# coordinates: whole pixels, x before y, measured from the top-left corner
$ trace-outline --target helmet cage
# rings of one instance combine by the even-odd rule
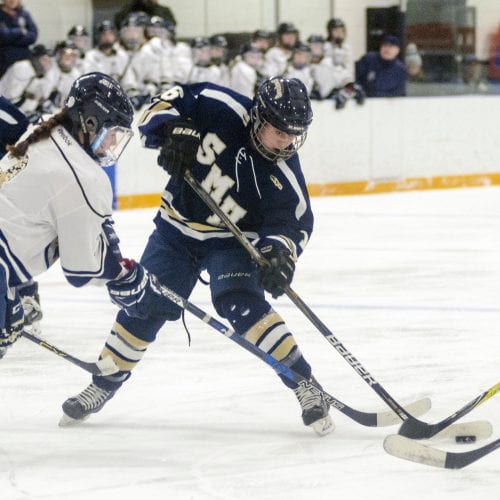
[[[257,91],[251,113],[251,119],[252,125],[250,133],[252,144],[259,153],[267,159],[274,161],[281,159],[287,159],[294,155],[303,144],[307,136],[307,130],[312,120],[312,111],[310,101],[304,84],[299,79],[285,79],[281,77],[274,77],[263,82]],[[280,150],[269,149],[262,141],[261,136],[262,128],[268,124],[293,137],[293,141],[287,148]]]
[[[254,106],[251,111],[251,118],[252,126],[250,134],[252,145],[264,158],[273,162],[277,162],[279,160],[286,160],[292,157],[304,143],[307,137],[307,129],[297,135],[286,131],[282,131],[293,136],[293,141],[287,148],[279,150],[270,149],[261,141],[261,131],[264,126],[268,124],[276,128],[278,128],[270,122],[263,118],[257,106]]]

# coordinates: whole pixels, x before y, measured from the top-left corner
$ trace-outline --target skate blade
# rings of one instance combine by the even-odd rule
[[[80,419],[75,419],[63,413],[63,414],[58,424],[59,427],[66,427],[77,426],[82,423],[88,419],[90,415],[88,415]]]
[[[329,434],[335,430],[335,426],[329,414],[327,416],[320,419],[309,425],[315,431],[317,435],[322,436]]]

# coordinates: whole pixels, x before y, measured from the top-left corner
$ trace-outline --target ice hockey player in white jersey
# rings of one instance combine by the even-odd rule
[[[266,51],[263,72],[267,77],[280,76],[285,72],[287,64],[292,54],[292,50],[293,48],[299,40],[299,32],[293,23],[285,23],[287,22],[279,24],[277,31],[277,42],[275,46]]]
[[[214,35],[209,38],[210,46],[211,64],[217,68],[219,72],[219,79],[216,83],[222,86],[229,87],[230,83],[230,75],[227,63],[228,43],[226,37],[222,35]]]
[[[238,59],[230,69],[231,78],[229,87],[253,100],[258,84],[264,79],[261,72],[263,64],[264,56],[263,50],[258,47],[255,43],[244,43],[241,48]]]
[[[291,56],[283,75],[287,79],[296,78],[303,82],[310,96],[314,86],[314,81],[311,62],[311,51],[309,46],[301,42],[297,42],[295,46],[293,47]]]
[[[218,83],[220,79],[220,70],[214,65],[212,65],[211,60],[210,43],[208,38],[199,36],[191,40],[191,54],[192,58],[191,65],[187,74],[181,81],[183,83],[194,83],[205,82]]]
[[[54,50],[54,57],[55,63],[44,78],[50,79],[51,91],[49,95],[49,99],[54,108],[54,111],[59,111],[62,107],[64,102],[68,96],[71,88],[75,80],[81,75],[80,71],[77,67],[77,63],[79,59],[79,51],[75,43],[70,40],[65,40],[57,43]]]
[[[23,113],[29,116],[35,116],[41,105],[49,96],[51,89],[50,81],[43,77],[51,70],[53,62],[48,50],[44,45],[37,45],[31,49],[32,56],[31,59],[18,61],[9,67],[0,80],[0,94],[16,105]]]
[[[83,75],[74,83],[63,110],[26,133],[16,145],[7,147],[8,152],[0,162],[0,357],[4,356],[7,350],[21,335],[24,321],[22,308],[17,288],[43,272],[58,260],[69,283],[77,287],[91,283],[107,285],[111,300],[132,315],[140,315],[152,295],[156,295],[152,288],[152,278],[139,263],[121,258],[117,236],[113,229],[111,186],[101,166],[116,160],[130,138],[133,113],[129,100],[119,85],[108,76],[100,73]]]
[[[108,20],[104,20],[97,26],[97,45],[85,54],[83,67],[85,68],[85,72],[101,72],[110,76],[114,79],[119,81],[122,77],[126,70],[128,59],[127,52],[118,44],[118,36],[112,22]]]

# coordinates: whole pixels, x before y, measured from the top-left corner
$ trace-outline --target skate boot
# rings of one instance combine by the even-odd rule
[[[310,386],[308,387],[303,383],[299,383],[298,387],[293,390],[302,408],[302,418],[305,425],[311,427],[318,435],[323,436],[333,431],[335,427],[329,413],[329,405],[324,399],[322,393],[315,388]],[[314,378],[310,379],[315,382],[316,382]]]
[[[100,411],[106,403],[108,401],[115,395],[116,391],[109,391],[101,388],[92,383],[89,386],[77,395],[68,399],[63,403],[62,408],[64,413],[59,423],[60,426],[66,426],[75,424],[84,421],[93,413]]]

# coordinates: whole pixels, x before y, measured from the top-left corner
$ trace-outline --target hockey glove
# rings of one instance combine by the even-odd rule
[[[200,135],[190,122],[182,120],[177,120],[166,126],[166,137],[164,142],[161,147],[157,161],[160,166],[169,173],[174,181],[179,182],[183,179],[186,171],[194,164],[200,141]]]
[[[156,278],[152,275],[140,264],[132,260],[124,259],[121,262],[127,270],[123,276],[107,283],[108,292],[112,302],[124,310],[129,316],[143,319],[147,317],[151,310],[151,305],[154,300],[159,294],[159,290],[156,284]]]
[[[24,323],[24,311],[18,294],[16,290],[14,300],[6,299],[6,309],[5,322],[0,331],[0,359],[4,355],[8,347],[15,343],[22,334]]]
[[[30,326],[34,323],[38,322],[42,319],[43,315],[40,304],[40,299],[38,291],[38,282],[30,280],[32,281],[22,285],[17,288],[24,311],[24,326]]]
[[[290,250],[279,238],[271,237],[265,237],[256,241],[256,247],[262,255],[270,264],[259,267],[258,273],[258,277],[260,285],[275,298],[283,294],[286,288],[292,281],[295,268],[295,258]]]

